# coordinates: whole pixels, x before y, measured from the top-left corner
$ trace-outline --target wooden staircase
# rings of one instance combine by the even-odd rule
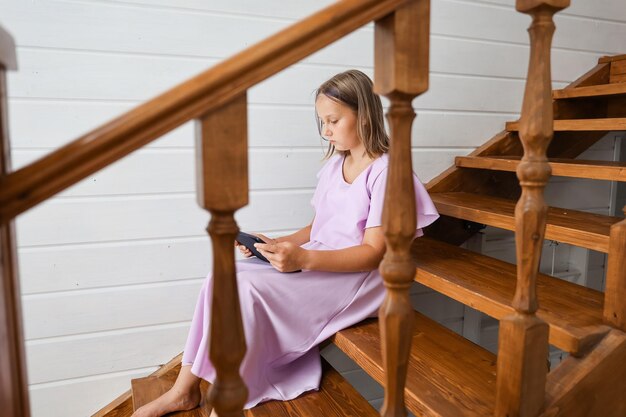
[[[546,412],[540,415],[623,416],[624,403],[609,394],[626,386],[626,365],[620,361],[626,359],[626,335],[604,319],[604,293],[540,273],[537,284],[538,317],[550,326],[549,343],[572,355],[548,375]],[[496,399],[496,356],[488,351],[415,311],[405,393],[407,408],[417,416],[480,416],[493,415]],[[427,231],[432,236],[415,239],[411,249],[416,268],[415,281],[497,319],[501,319],[515,312],[512,305],[517,279],[516,266],[436,239],[447,236]],[[493,174],[514,172],[520,162],[521,155],[499,155],[484,151],[485,147],[470,156],[457,157],[455,167],[428,184],[429,189],[437,189],[431,195],[441,215],[515,231],[515,200],[489,195],[490,180],[483,182],[483,193],[478,186],[480,170]],[[270,402],[246,412],[246,416],[370,415],[371,407],[364,406],[362,397],[327,365],[319,392],[306,394],[289,402]],[[623,219],[560,208],[550,208],[547,215],[546,238],[611,254],[611,228]],[[373,318],[333,335],[331,341],[379,383],[384,384],[384,379],[379,322]],[[557,154],[550,160],[554,175],[626,182],[626,162],[589,161],[561,158]],[[574,377],[581,386],[579,395],[597,395],[598,387],[588,381],[599,376],[587,376],[591,361],[596,365],[612,361],[616,376],[601,375],[614,383],[593,381],[609,390],[606,397],[613,408],[593,402],[578,410],[561,411],[565,398],[559,395],[566,380]],[[626,96],[615,92],[624,91],[624,85],[615,83],[598,86],[595,98],[612,97],[626,102]],[[327,399],[336,393],[340,386],[345,400],[342,407],[321,410],[322,403],[337,401]],[[490,142],[490,147],[499,148],[517,132],[510,129]],[[456,182],[446,192],[439,185],[453,176],[469,185],[466,190]],[[579,95],[554,93],[556,100],[570,100]],[[589,146],[596,140],[580,137]],[[602,125],[604,119],[596,119],[594,126]]]
[[[573,160],[609,131],[626,129],[626,55],[601,58],[598,65],[565,89],[549,93],[549,61],[552,14],[568,5],[569,0],[517,0],[518,10],[533,15],[530,71],[521,123],[514,121],[468,157],[457,158],[456,164],[427,185],[443,218],[426,231],[427,237],[412,242],[401,230],[415,230],[411,210],[401,210],[415,200],[411,190],[402,190],[402,181],[411,175],[410,146],[411,101],[428,87],[428,0],[346,0],[326,9],[22,169],[10,173],[6,133],[0,147],[0,219],[2,223],[2,278],[7,292],[0,294],[0,331],[10,336],[0,348],[1,406],[9,417],[29,416],[18,292],[13,225],[15,216],[191,119],[198,120],[198,202],[213,215],[209,229],[213,240],[215,271],[223,283],[235,281],[232,242],[237,231],[234,212],[247,204],[246,89],[370,21],[376,20],[376,90],[391,99],[390,120],[393,141],[389,164],[395,167],[386,192],[395,199],[385,220],[389,248],[380,269],[389,290],[378,320],[369,320],[337,333],[331,340],[385,388],[384,417],[403,417],[406,407],[417,415],[448,417],[467,416],[572,417],[595,416],[618,417],[626,415],[626,237],[626,220],[557,208],[542,211],[542,191],[549,176],[547,155],[556,175],[624,181],[625,164]],[[244,385],[236,372],[245,351],[238,310],[235,285],[214,288],[211,356],[221,383],[214,387],[217,410],[242,409]],[[501,321],[498,357],[407,307],[409,285],[414,280]],[[325,364],[320,389],[286,402],[271,401],[243,413],[247,416],[371,416],[379,414],[332,368]],[[540,242],[546,238],[609,253],[605,294],[537,273]],[[94,415],[98,417],[131,416],[132,409],[168,389],[178,372],[181,358],[176,358],[148,379],[135,381],[132,389]],[[477,230],[481,224],[517,231],[519,265],[512,265],[457,247]],[[546,365],[548,342],[571,354],[550,373]],[[0,56],[4,68],[15,67],[5,55],[7,34],[0,32]],[[205,400],[202,407],[176,416],[207,416],[211,406]],[[239,167],[230,178],[219,174],[233,166]],[[519,197],[527,212],[516,213],[515,203]],[[6,96],[0,93],[2,110],[6,109]]]

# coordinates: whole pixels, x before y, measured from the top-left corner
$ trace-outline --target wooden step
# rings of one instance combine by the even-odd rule
[[[626,95],[626,83],[613,83],[609,84],[604,84],[573,88],[567,88],[553,91],[553,98],[556,99],[592,98],[598,98],[622,95]]]
[[[419,238],[413,243],[412,252],[417,268],[416,281],[437,291],[498,319],[515,312],[511,306],[516,284],[516,266],[496,259],[428,238]],[[573,354],[579,354],[584,352],[611,329],[603,323],[603,293],[540,273],[538,277],[537,292],[539,307],[538,316],[550,325],[550,343]]]
[[[323,373],[319,391],[308,391],[292,401],[268,401],[244,412],[244,417],[288,417],[297,416],[308,417],[331,416],[341,417],[354,416],[379,417],[379,413],[333,368],[322,358]]]
[[[415,311],[415,317],[405,394],[407,408],[418,416],[456,417],[493,415],[495,399],[495,386],[496,356]],[[379,383],[384,384],[379,324],[377,319],[369,319],[357,325],[338,332],[333,338],[333,342]]]
[[[545,239],[553,240],[603,252],[608,253],[610,226],[622,219],[618,217],[613,217],[554,207],[550,207],[548,211]],[[510,230],[515,230],[515,223],[514,212],[516,201],[476,194],[461,192],[448,192],[446,193],[432,193],[431,196],[440,214]]]
[[[560,120],[554,120],[554,131],[619,131],[626,130],[626,118],[604,118],[602,119],[582,119]],[[519,131],[519,121],[506,122],[506,130],[510,132]]]
[[[626,162],[602,161],[579,160],[569,159],[549,159],[549,163],[552,169],[552,175],[557,176],[580,178],[626,182]],[[487,169],[492,170],[515,172],[520,161],[520,157],[512,156],[491,156],[487,157],[473,156],[461,156],[455,158],[456,167]]]
[[[244,417],[290,417],[294,416],[309,417],[317,417],[322,416],[339,417],[352,416],[379,417],[378,413],[346,380],[322,358],[323,373],[319,391],[307,391],[294,400],[286,401],[267,401],[249,410],[244,411]],[[151,401],[161,395],[172,387],[177,376],[180,368],[178,367],[159,377],[149,377],[132,380],[133,401],[135,410],[139,407]],[[203,395],[201,406],[189,411],[172,413],[167,416],[188,417],[210,417],[211,406],[206,406],[205,395],[209,386],[204,380],[201,385]]]

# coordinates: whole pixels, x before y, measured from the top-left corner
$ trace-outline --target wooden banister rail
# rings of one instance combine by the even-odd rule
[[[245,93],[249,88],[346,35],[367,23],[384,17],[408,0],[343,0],[324,9],[231,57],[208,70],[100,127],[2,179],[0,183],[0,222],[5,222],[59,192],[156,139],[171,130],[216,108]]]
[[[513,315],[503,318],[500,323],[497,368],[497,388],[495,416],[500,417],[537,417],[544,406],[547,372],[546,361],[548,357],[548,325],[535,315],[538,307],[536,292],[536,283],[546,226],[547,208],[544,198],[544,188],[551,174],[546,152],[553,135],[553,111],[550,58],[552,37],[555,30],[553,14],[569,6],[569,0],[516,0],[516,7],[519,12],[530,14],[533,20],[529,29],[530,41],[530,53],[529,68],[520,121],[519,135],[524,148],[524,155],[517,169],[517,173],[522,189],[522,194],[515,208],[516,230],[517,284],[512,304],[516,311]]]

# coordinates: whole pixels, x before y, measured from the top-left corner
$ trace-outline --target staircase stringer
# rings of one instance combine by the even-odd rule
[[[624,398],[626,386],[626,333],[614,328],[590,352],[579,358],[570,355],[553,371],[548,376],[546,387],[546,405],[541,417],[586,417],[590,416],[619,417],[626,415],[626,402]]]

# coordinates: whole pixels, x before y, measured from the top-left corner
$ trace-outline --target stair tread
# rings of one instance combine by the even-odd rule
[[[545,238],[586,248],[607,253],[608,251],[610,226],[622,219],[618,217],[607,216],[555,207],[550,207],[548,211]],[[515,222],[514,213],[516,201],[483,195],[461,192],[447,192],[443,193],[432,193],[431,197],[440,213],[449,216],[510,230],[515,230]]]
[[[244,417],[275,417],[282,416],[286,417],[297,416],[307,417],[332,416],[340,417],[351,416],[379,417],[379,413],[357,392],[355,388],[342,377],[339,373],[322,358],[323,373],[319,391],[312,391],[306,392],[294,400],[286,401],[268,401],[244,412]]]
[[[601,118],[597,119],[580,119],[558,120],[554,120],[554,124],[553,127],[554,131],[619,131],[626,130],[626,118]],[[510,132],[517,131],[519,130],[519,121],[506,122],[506,130]]]
[[[612,161],[601,161],[553,158],[548,160],[552,169],[552,175],[560,176],[615,181],[626,181],[626,162]],[[515,172],[521,158],[518,156],[460,156],[456,158],[456,167],[476,168]]]
[[[553,91],[553,98],[556,99],[582,98],[597,97],[602,97],[626,94],[626,83],[612,83],[608,84],[603,84],[572,88],[567,88]]]
[[[415,316],[405,393],[407,408],[416,415],[435,416],[484,416],[493,414],[495,399],[495,387],[496,357],[491,353],[419,313],[415,311]],[[382,384],[384,379],[380,338],[380,327],[377,319],[370,319],[339,332],[333,337],[332,341],[378,382]]]
[[[437,291],[498,319],[515,312],[511,306],[516,284],[516,265],[505,262],[452,245],[431,239],[422,237],[413,242],[412,252],[417,268],[416,281]],[[538,274],[537,291],[539,307],[537,315],[550,325],[550,343],[571,353],[583,352],[611,329],[603,323],[603,293],[543,274]]]
[[[251,409],[244,411],[244,417],[289,417],[293,416],[310,417],[328,416],[333,417],[355,416],[378,417],[378,412],[334,369],[322,358],[323,373],[319,391],[307,391],[295,399],[288,401],[269,401],[262,403]],[[155,399],[173,386],[179,371],[180,367],[176,367],[162,376],[141,378],[132,380],[133,403],[135,409]],[[201,406],[189,411],[184,411],[168,414],[168,416],[189,417],[209,417],[211,408],[202,405],[207,403],[205,397],[209,384],[202,380],[201,387],[203,395]]]

